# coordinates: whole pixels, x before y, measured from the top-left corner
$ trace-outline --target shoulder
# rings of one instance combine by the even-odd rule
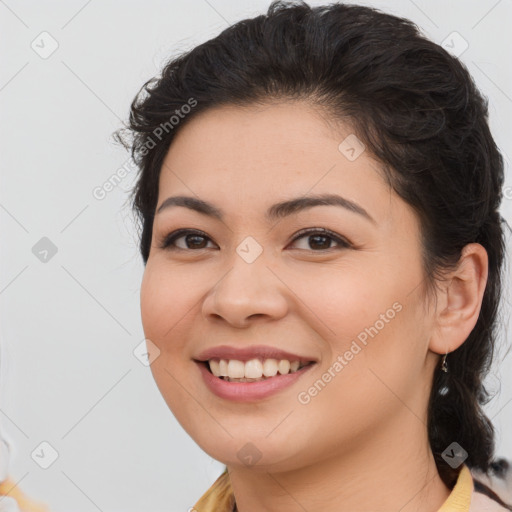
[[[494,466],[494,470],[487,474],[475,469],[471,469],[471,473],[473,478],[474,488],[472,495],[471,504],[469,512],[504,512],[512,510],[512,462],[506,459],[502,458]]]
[[[468,512],[507,512],[512,509],[505,507],[490,497],[482,493],[474,491],[472,495],[470,508]]]
[[[201,497],[194,506],[192,510],[198,512],[231,512],[234,507],[234,497],[227,469],[227,467],[211,486]]]

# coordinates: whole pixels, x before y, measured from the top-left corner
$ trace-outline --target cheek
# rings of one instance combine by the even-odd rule
[[[336,396],[347,404],[355,402],[365,403],[372,397],[391,394],[378,378],[382,377],[390,387],[406,390],[414,376],[420,371],[425,349],[425,338],[422,333],[424,320],[421,314],[421,298],[410,291],[419,279],[416,270],[381,265],[372,267],[368,265],[363,268],[338,268],[315,274],[314,279],[304,278],[295,281],[294,291],[301,300],[298,315],[311,325],[319,336],[318,345],[322,358],[322,371],[331,373],[324,380],[336,382],[325,395],[326,404]]]
[[[160,261],[150,259],[146,266],[141,284],[140,301],[142,323],[146,337],[153,340],[157,345],[162,343],[169,337],[175,338],[175,326],[182,322],[186,323],[186,313],[190,311],[197,299],[192,285],[190,281],[190,275],[177,268],[171,268]]]
[[[185,297],[180,293],[176,280],[171,278],[168,272],[163,272],[160,267],[148,261],[142,281],[140,295],[141,317],[145,338],[153,343],[159,351],[158,355],[151,364],[150,368],[156,382],[165,397],[169,392],[164,389],[173,385],[174,381],[167,372],[174,374],[182,371],[181,365],[175,365],[183,355],[186,348],[185,344],[187,325],[186,311],[184,307]]]
[[[310,325],[315,325],[315,330],[321,335],[322,351],[327,347],[333,352],[333,356],[348,350],[351,341],[359,337],[362,343],[365,339],[365,328],[379,320],[379,315],[389,310],[388,316],[394,316],[393,303],[396,298],[395,285],[390,291],[389,284],[368,266],[363,267],[343,261],[343,265],[330,266],[310,274],[304,272],[301,277],[295,276],[293,290],[300,300],[295,302],[301,309],[297,314],[305,319]]]
[[[142,279],[140,296],[141,316],[143,326],[146,338],[157,341],[160,337],[159,333],[161,333],[167,320],[165,316],[162,314],[165,309],[168,300],[166,287],[158,285],[159,281],[157,278],[158,274],[156,270],[149,260]]]
[[[180,384],[189,378],[190,367],[193,363],[188,360],[187,345],[186,340],[190,338],[194,311],[193,304],[197,302],[197,297],[194,302],[189,286],[185,284],[184,273],[171,269],[150,258],[145,269],[141,285],[140,297],[141,317],[145,338],[150,340],[158,348],[159,353],[150,366],[154,380],[167,404],[174,414],[181,417],[187,406],[187,395]]]

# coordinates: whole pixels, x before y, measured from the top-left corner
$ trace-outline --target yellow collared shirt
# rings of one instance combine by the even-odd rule
[[[443,504],[438,510],[438,512],[505,512],[508,510],[503,507],[497,502],[485,495],[479,492],[475,492],[473,476],[468,466],[463,464],[457,478],[457,480],[449,496]],[[194,506],[194,511],[201,512],[232,512],[234,509],[234,498],[227,471],[224,471]]]

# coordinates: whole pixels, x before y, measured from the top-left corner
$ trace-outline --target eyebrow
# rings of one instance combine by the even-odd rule
[[[319,195],[310,195],[280,202],[269,207],[266,213],[266,220],[271,221],[278,220],[307,209],[317,206],[338,206],[357,214],[376,224],[375,219],[359,204],[341,196],[334,194],[321,194]],[[165,209],[172,207],[184,207],[197,212],[217,219],[222,221],[224,218],[224,212],[212,204],[197,198],[189,196],[173,196],[166,199],[158,208],[156,213],[159,214]]]

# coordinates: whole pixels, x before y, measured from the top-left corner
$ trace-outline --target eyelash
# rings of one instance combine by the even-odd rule
[[[193,249],[183,249],[174,245],[177,240],[189,234],[199,236],[210,240],[207,234],[199,230],[183,229],[179,229],[166,236],[158,248],[173,251],[200,251],[207,248]],[[341,245],[341,248],[348,248],[353,246],[347,240],[324,228],[308,228],[298,232],[291,241],[291,244],[306,235],[311,236],[315,234],[331,239]],[[335,248],[331,247],[329,249],[317,250],[310,249],[311,252],[323,252],[330,251]]]

